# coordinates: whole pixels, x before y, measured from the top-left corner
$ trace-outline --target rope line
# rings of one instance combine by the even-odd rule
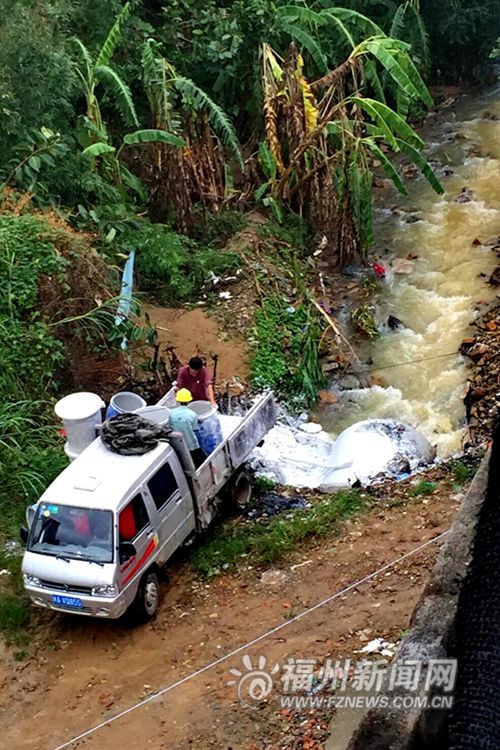
[[[106,720],[92,727],[62,744],[52,750],[64,750],[70,746],[164,695],[242,652],[250,648],[340,597],[361,585],[371,580],[385,571],[442,539],[449,533],[449,529],[420,545],[409,552],[390,562],[385,564],[377,570],[350,584],[341,590],[331,595],[288,620],[276,626],[250,641],[234,649],[226,654],[171,684],[153,693],[149,696]]]
[[[450,353],[432,356],[413,360],[409,360],[388,365],[375,367],[362,370],[351,371],[347,374],[359,375],[398,367],[406,365],[417,364],[423,362],[431,361],[454,356],[463,356],[457,351]]]

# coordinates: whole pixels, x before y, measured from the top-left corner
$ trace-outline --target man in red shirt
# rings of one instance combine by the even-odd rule
[[[192,357],[187,365],[180,369],[177,376],[177,389],[186,388],[190,391],[195,401],[209,401],[212,405],[216,406],[213,385],[207,369],[199,357]]]

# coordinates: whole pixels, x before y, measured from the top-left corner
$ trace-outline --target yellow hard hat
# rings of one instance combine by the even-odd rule
[[[188,403],[192,401],[193,399],[191,392],[186,388],[181,388],[176,394],[176,400],[180,403]]]

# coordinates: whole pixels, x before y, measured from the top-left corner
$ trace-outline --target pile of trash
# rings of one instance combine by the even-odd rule
[[[342,487],[365,486],[382,479],[407,477],[413,471],[430,463],[435,459],[436,450],[421,434],[411,427],[390,419],[373,419],[359,422],[348,428],[335,440],[321,430],[311,432],[288,425],[278,424],[268,433],[261,446],[254,450],[250,458],[250,466],[256,473],[280,484],[329,492]]]
[[[272,517],[287,511],[306,508],[306,503],[303,497],[295,495],[289,497],[272,491],[269,491],[254,500],[249,508],[245,513],[246,517],[252,519]]]

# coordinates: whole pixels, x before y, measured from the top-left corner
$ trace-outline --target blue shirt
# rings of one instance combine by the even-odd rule
[[[170,427],[175,431],[181,432],[185,438],[188,449],[192,451],[200,447],[196,432],[199,427],[198,419],[195,413],[185,405],[181,405],[172,409],[170,416]]]

